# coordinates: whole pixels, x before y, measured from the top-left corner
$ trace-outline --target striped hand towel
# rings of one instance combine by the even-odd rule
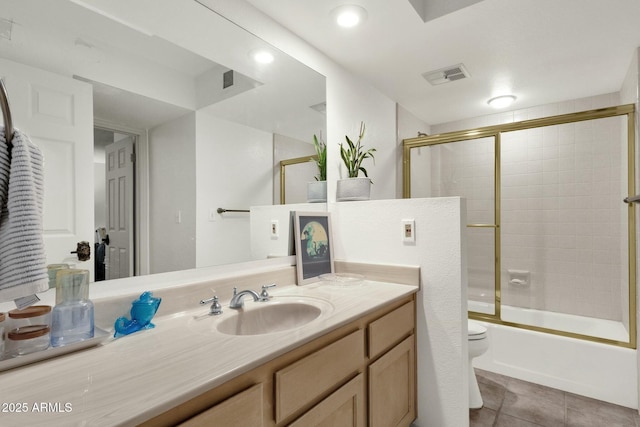
[[[47,290],[48,282],[43,236],[43,157],[39,148],[32,143],[26,135],[15,129],[12,141],[13,148],[10,154],[3,126],[0,128],[0,201],[1,205],[0,218],[0,302],[12,300]]]

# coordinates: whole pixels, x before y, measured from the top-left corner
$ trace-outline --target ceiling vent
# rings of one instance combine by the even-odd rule
[[[223,89],[233,86],[234,82],[234,72],[233,70],[229,70],[223,73]]]
[[[446,67],[438,70],[426,72],[421,75],[431,84],[434,85],[438,85],[470,77],[470,75],[466,69],[463,64],[457,64],[452,66]]]
[[[326,114],[326,101],[323,101],[323,102],[310,106],[310,108],[320,113],[325,114]]]

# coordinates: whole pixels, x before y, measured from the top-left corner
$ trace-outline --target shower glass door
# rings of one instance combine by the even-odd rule
[[[410,153],[411,197],[446,197],[455,196],[464,197],[467,203],[468,279],[469,310],[490,315],[496,315],[495,246],[497,228],[495,218],[495,166],[496,140],[494,136],[479,138],[470,137],[465,140],[463,135],[460,139],[412,148]]]
[[[532,330],[627,347],[636,348],[636,230],[635,203],[623,203],[624,198],[635,195],[635,105],[619,106],[404,140],[403,197],[464,197],[467,202],[468,307],[471,318]]]
[[[626,117],[615,116],[501,133],[501,218],[502,234],[501,247],[502,321],[549,328],[620,341],[628,341],[629,305],[629,280],[627,207],[622,201],[628,194],[628,183]]]

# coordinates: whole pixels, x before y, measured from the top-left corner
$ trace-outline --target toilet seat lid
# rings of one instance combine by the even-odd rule
[[[479,323],[472,320],[468,319],[468,335],[470,339],[479,339],[484,337],[488,329]]]

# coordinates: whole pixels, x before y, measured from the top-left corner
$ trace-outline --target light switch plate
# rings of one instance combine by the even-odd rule
[[[277,239],[279,236],[279,221],[277,220],[271,220],[270,233],[271,238],[273,239]]]
[[[415,243],[415,220],[411,219],[406,219],[401,221],[402,225],[402,241],[405,243]]]

